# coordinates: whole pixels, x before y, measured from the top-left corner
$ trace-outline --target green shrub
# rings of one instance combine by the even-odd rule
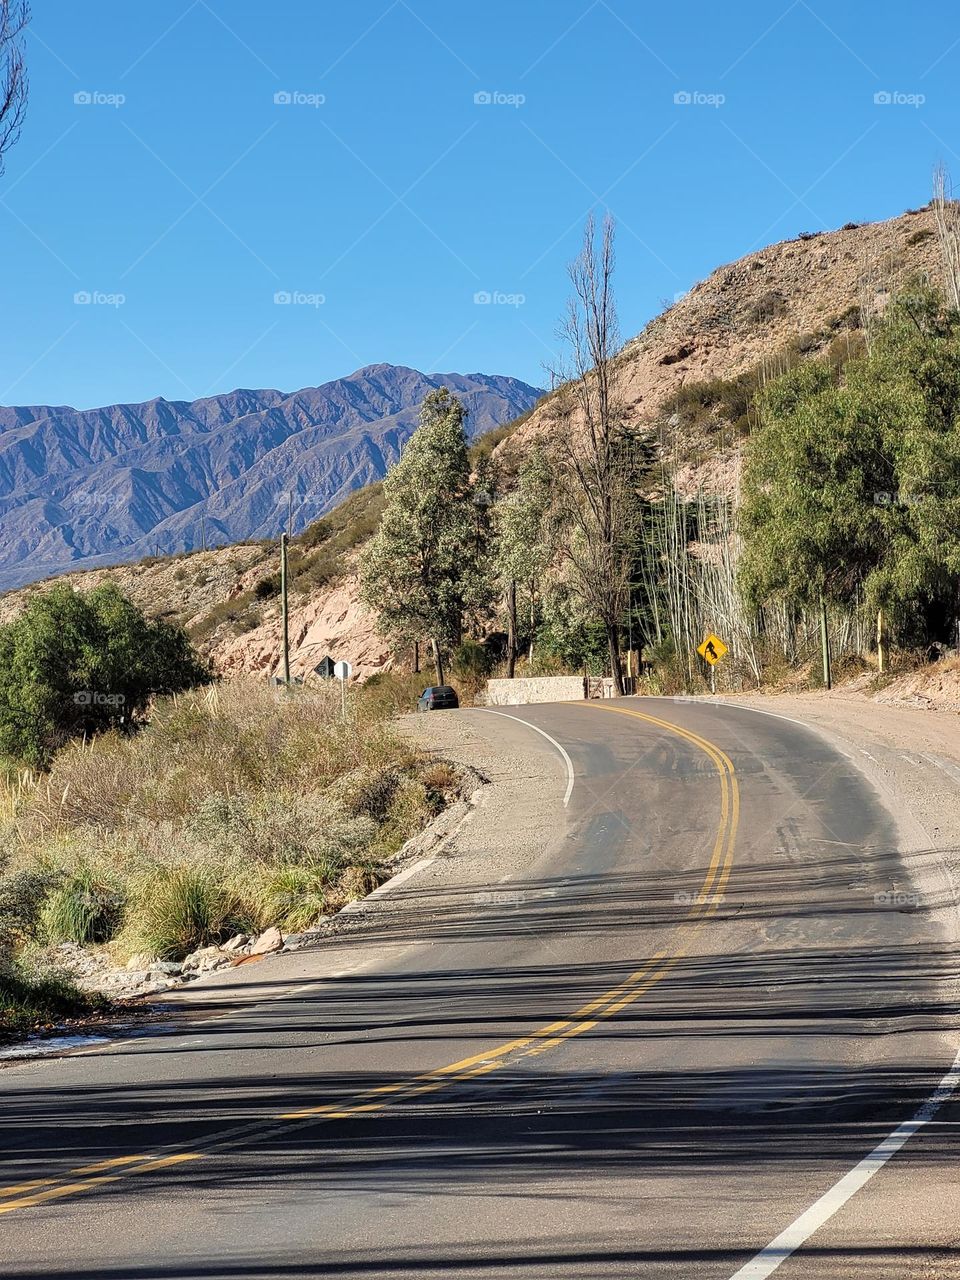
[[[23,1033],[61,1018],[82,1015],[105,1007],[107,1002],[101,997],[82,992],[63,974],[38,972],[21,963],[5,963],[0,960],[0,1039]]]
[[[55,875],[45,868],[30,867],[21,869],[0,878],[0,964],[16,950],[37,937],[39,930],[39,918],[45,896],[55,881]]]
[[[87,738],[114,727],[127,731],[140,720],[154,694],[177,691],[209,680],[210,673],[193,651],[183,632],[163,621],[151,621],[111,582],[104,582],[84,596],[63,583],[32,597],[20,617],[0,628],[0,752],[37,768],[48,768],[54,752],[72,738]]]
[[[459,679],[477,682],[485,680],[491,673],[495,664],[489,649],[478,641],[467,638],[460,645],[454,653],[451,666],[454,676]]]
[[[40,931],[49,942],[102,943],[110,940],[121,921],[124,902],[123,895],[115,879],[87,865],[82,864],[65,875],[50,891],[43,902],[39,917]]]
[[[137,939],[151,954],[164,959],[179,960],[197,948],[219,942],[240,929],[245,922],[236,896],[228,889],[219,873],[212,867],[193,865],[160,870],[141,884],[135,926]]]
[[[280,589],[279,575],[272,574],[259,580],[256,584],[254,590],[255,597],[259,600],[266,600],[276,595]]]
[[[262,867],[242,878],[235,887],[247,911],[261,929],[274,925],[285,931],[301,931],[316,923],[318,917],[339,904],[334,886],[341,868],[322,859],[306,863],[282,864]]]

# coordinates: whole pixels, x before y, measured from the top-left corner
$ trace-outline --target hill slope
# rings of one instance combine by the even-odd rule
[[[189,403],[163,400],[80,411],[64,406],[0,408],[0,587],[8,587],[78,567],[87,567],[274,535],[290,521],[294,531],[302,529],[359,487],[381,478],[415,425],[419,405],[430,390],[445,385],[465,402],[471,434],[477,435],[530,409],[542,392],[516,379],[478,374],[424,374],[406,367],[380,364],[326,384],[288,394],[273,390],[242,390]]]
[[[705,432],[695,445],[683,440],[683,415],[676,410],[684,395],[717,380],[733,379],[777,358],[788,347],[801,358],[824,351],[834,341],[856,332],[864,316],[882,309],[893,290],[918,274],[940,283],[941,268],[932,212],[922,209],[891,220],[776,244],[719,269],[656,318],[626,346],[622,358],[622,382],[632,419],[662,433],[666,452],[681,461],[681,481],[723,488],[736,483],[740,441]],[[258,600],[257,583],[276,572],[274,548],[238,546],[200,555],[120,568],[113,575],[146,609],[185,621],[224,672],[275,671],[279,656],[279,616],[273,599]],[[340,533],[306,556],[290,619],[294,671],[309,670],[326,651],[350,660],[362,676],[388,662],[388,648],[377,638],[370,613],[358,603],[352,553],[376,519],[376,490],[355,494],[356,509],[334,513]],[[556,397],[546,397],[499,448],[522,451],[557,415]],[[24,593],[12,593],[0,599],[0,620],[19,609]],[[104,576],[97,573],[70,577],[80,587]],[[323,555],[322,573],[310,557]]]
[[[711,381],[730,380],[765,367],[778,373],[785,353],[801,358],[823,354],[833,342],[858,331],[871,316],[882,312],[893,292],[917,276],[942,284],[942,266],[933,212],[925,207],[876,224],[849,224],[839,231],[805,236],[771,245],[716,270],[656,317],[623,349],[620,386],[631,422],[657,428],[673,461],[691,458],[703,461],[687,478],[690,484],[729,485],[736,475],[737,449],[724,448],[711,434],[698,443],[684,438],[683,402],[695,387],[707,398]],[[544,399],[509,444],[521,449],[556,418],[556,399]]]

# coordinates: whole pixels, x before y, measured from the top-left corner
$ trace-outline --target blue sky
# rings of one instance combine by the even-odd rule
[[[356,0],[351,5],[312,0],[98,0],[94,6],[37,0],[27,45],[32,95],[26,127],[0,178],[4,329],[0,403],[69,403],[81,406],[152,398],[184,399],[241,386],[298,389],[382,360],[442,371],[505,373],[541,384],[567,294],[565,272],[590,207],[610,208],[619,221],[618,293],[624,335],[636,333],[663,305],[722,262],[797,233],[892,216],[928,200],[932,166],[942,159],[960,180],[960,13],[941,0],[912,11],[891,0],[839,3],[776,0],[670,5],[608,0]]]

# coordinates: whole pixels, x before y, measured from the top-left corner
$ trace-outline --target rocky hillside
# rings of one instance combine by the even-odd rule
[[[290,394],[274,390],[241,390],[188,403],[163,400],[80,411],[67,406],[0,407],[0,587],[11,586],[67,571],[276,535],[280,528],[303,529],[353,491],[382,477],[415,425],[420,403],[430,390],[444,385],[460,397],[467,409],[469,430],[476,436],[529,410],[542,392],[515,379],[493,375],[423,374],[413,369],[382,364],[367,367],[345,378]]]
[[[724,438],[704,429],[699,450],[683,439],[687,402],[709,405],[714,386],[767,367],[774,371],[786,352],[795,360],[822,353],[839,341],[854,341],[863,322],[882,309],[893,291],[915,275],[940,281],[941,269],[932,213],[922,209],[882,223],[862,225],[773,245],[718,270],[657,317],[626,346],[622,359],[622,383],[633,420],[659,430],[690,486],[730,487],[736,479],[740,446],[736,433]],[[276,569],[276,546],[241,546],[112,570],[124,589],[151,611],[184,620],[224,672],[273,672],[279,659],[279,618],[272,584]],[[351,661],[361,676],[381,668],[389,659],[368,612],[359,604],[352,569],[355,549],[374,526],[379,495],[375,487],[364,491],[331,516],[317,541],[310,530],[300,546],[291,620],[295,672],[307,671],[328,652]],[[499,448],[521,450],[557,415],[557,400],[546,397]],[[21,592],[0,598],[0,618],[19,608]],[[93,573],[70,577],[81,586],[103,575]]]
[[[941,259],[932,210],[920,209],[877,224],[849,224],[837,232],[809,235],[772,245],[716,270],[654,319],[624,348],[621,387],[632,421],[665,431],[667,451],[680,465],[680,479],[694,486],[728,487],[735,482],[739,450],[709,434],[700,450],[695,441],[684,437],[685,409],[691,401],[709,403],[712,384],[761,371],[779,372],[787,358],[804,358],[824,353],[838,340],[852,340],[871,316],[882,312],[893,292],[917,276],[942,283]],[[557,416],[556,400],[544,400],[509,445],[522,448]],[[695,465],[682,466],[689,457]]]

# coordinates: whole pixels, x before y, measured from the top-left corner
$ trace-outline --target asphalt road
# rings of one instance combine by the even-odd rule
[[[276,967],[276,996],[261,984],[256,999],[160,1036],[0,1071],[0,1275],[141,1280],[336,1277],[418,1280],[428,1277],[670,1277],[674,1280],[921,1278],[960,1277],[960,1185],[954,1080],[956,955],[928,908],[937,883],[935,850],[923,886],[905,872],[897,821],[848,759],[804,726],[730,706],[646,699],[603,704],[526,707],[495,717],[479,710],[453,713],[550,770],[549,835],[533,862],[488,880],[475,862],[468,880],[403,884],[384,923]]]

